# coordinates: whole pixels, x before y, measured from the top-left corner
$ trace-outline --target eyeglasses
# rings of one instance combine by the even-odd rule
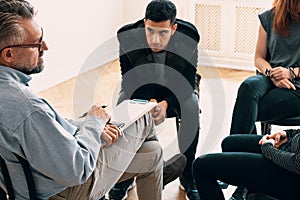
[[[43,29],[41,28],[42,35],[39,42],[41,43],[33,44],[28,44],[12,45],[6,46],[1,49],[0,52],[1,53],[4,49],[9,48],[38,48],[38,51],[41,52],[43,44]]]

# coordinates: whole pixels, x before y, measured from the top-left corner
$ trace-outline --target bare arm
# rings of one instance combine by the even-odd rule
[[[296,89],[294,85],[289,81],[290,77],[290,73],[289,69],[280,66],[275,68],[272,68],[269,62],[266,60],[267,56],[267,33],[264,29],[262,25],[260,24],[259,28],[259,32],[257,42],[254,60],[255,64],[255,66],[262,74],[270,76],[271,80],[274,84],[276,87],[290,89],[294,90]],[[267,74],[267,70],[269,70],[269,74]]]
[[[267,49],[267,34],[262,25],[260,24],[259,28],[259,32],[258,36],[257,43],[256,47],[254,60],[255,66],[261,73],[265,75],[266,69],[272,69],[271,65],[266,61]]]

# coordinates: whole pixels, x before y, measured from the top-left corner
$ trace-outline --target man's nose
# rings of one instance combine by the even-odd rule
[[[47,43],[43,40],[42,43],[42,50],[44,51],[49,49],[49,47]]]
[[[39,57],[42,57],[44,55],[44,51],[47,51],[49,48],[46,42],[43,40],[42,43],[42,45],[39,50]]]
[[[160,38],[159,34],[154,34],[152,38],[152,42],[156,44],[160,42]]]

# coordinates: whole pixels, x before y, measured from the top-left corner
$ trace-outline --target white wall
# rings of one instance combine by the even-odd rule
[[[129,23],[134,22],[144,17],[145,10],[147,5],[151,0],[121,0],[124,2],[123,5],[123,23],[125,24]]]
[[[123,14],[122,3],[118,0],[103,1],[95,0],[78,1],[74,0],[53,0],[49,1],[43,0],[29,0],[38,10],[37,20],[44,29],[45,36],[45,40],[48,44],[50,48],[48,52],[45,53],[45,60],[46,66],[44,71],[38,75],[34,75],[30,86],[36,91],[41,91],[71,78],[77,75],[81,69],[85,61],[92,51],[114,36],[118,27],[122,26],[122,18]],[[104,58],[103,60],[98,62],[107,62]]]
[[[38,10],[37,20],[44,30],[45,40],[50,48],[44,55],[46,65],[45,70],[41,73],[33,76],[31,83],[31,88],[37,92],[41,91],[74,77],[80,73],[84,72],[99,66],[117,58],[117,43],[115,39],[116,31],[123,25],[127,23],[133,22],[144,17],[145,10],[147,5],[151,0],[111,0],[107,1],[101,0],[88,0],[84,1],[68,0],[29,0]],[[188,8],[188,4],[193,0],[173,0],[178,10],[178,17],[185,18],[189,17]]]

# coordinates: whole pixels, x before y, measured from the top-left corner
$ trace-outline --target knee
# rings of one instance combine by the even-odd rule
[[[162,169],[163,167],[163,150],[159,143],[157,141],[156,143],[157,145],[155,147],[155,153],[156,151],[155,155],[155,159],[154,160],[156,164],[154,164],[158,167],[156,168]]]
[[[202,175],[207,173],[207,170],[205,170],[210,168],[210,161],[213,157],[213,155],[211,154],[205,154],[201,156],[200,156],[196,159],[194,160],[193,165],[193,174],[196,178],[198,176],[202,176]]]
[[[238,95],[254,95],[263,87],[261,87],[264,81],[263,79],[267,79],[265,77],[261,76],[252,76],[243,81],[238,90]]]
[[[244,137],[244,134],[240,135],[242,134],[236,134],[234,135],[230,135],[224,138],[221,143],[222,152],[231,152],[235,151],[236,147],[236,144],[240,142],[241,141],[243,141],[238,138],[243,137]]]
[[[222,140],[221,145],[221,147],[223,152],[228,152],[230,147],[231,139],[232,136],[231,135],[226,137]]]
[[[142,146],[139,151],[139,153],[142,153],[144,155],[153,155],[150,157],[152,157],[154,165],[162,165],[163,161],[163,150],[159,142],[155,141],[146,141]]]
[[[154,150],[156,153],[156,162],[159,163],[163,163],[163,150],[160,144],[158,144],[160,143],[156,141],[154,147],[155,149]]]

